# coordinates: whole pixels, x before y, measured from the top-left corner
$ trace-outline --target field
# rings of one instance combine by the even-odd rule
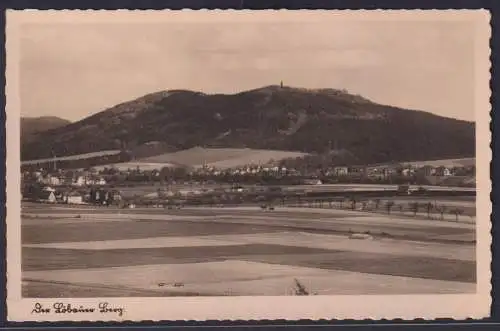
[[[190,167],[200,167],[205,164],[211,166],[222,169],[229,168],[233,168],[250,164],[268,164],[271,160],[276,161],[288,158],[304,157],[307,153],[300,152],[269,150],[265,150],[242,148],[209,148],[195,147],[190,149],[141,158],[128,162],[96,166],[96,169],[101,169],[112,166],[120,170],[132,169],[139,167],[144,170],[149,170],[160,169],[163,167],[173,167],[177,165],[184,165]],[[29,165],[57,161],[71,161],[116,155],[121,152],[118,150],[111,150],[97,152],[44,159],[23,161],[21,165]],[[421,161],[401,162],[404,164],[420,167],[428,165],[436,167],[443,166],[451,168],[475,165],[475,158],[462,158],[460,159],[449,159],[425,161]]]
[[[431,221],[418,217],[410,219],[396,216],[341,210],[278,207],[275,211],[263,211],[256,207],[233,207],[227,208],[192,207],[179,210],[150,209],[144,208],[121,210],[110,208],[83,208],[29,204],[23,204],[22,243],[23,297],[163,296],[258,295],[290,295],[295,293],[298,281],[311,294],[357,294],[468,293],[475,291],[475,230],[473,224]]]
[[[380,184],[323,184],[319,185],[298,185],[288,186],[286,190],[306,190],[312,192],[338,192],[353,191],[351,192],[360,191],[371,191],[380,192],[394,190],[398,190],[398,185]],[[409,185],[410,190],[417,190],[421,188],[432,191],[444,191],[442,192],[453,191],[472,192],[476,191],[476,187],[453,187],[441,186],[419,185]]]
[[[263,164],[268,163],[271,159],[277,161],[286,158],[292,158],[306,155],[307,153],[283,151],[266,150],[248,149],[244,148],[240,149],[222,148],[204,148],[196,147],[187,150],[150,157],[139,160],[140,162],[151,163],[172,163],[181,164],[193,167],[199,167],[205,164],[219,168],[228,168],[247,165],[248,164]]]
[[[430,166],[437,167],[442,166],[450,168],[457,167],[464,167],[473,166],[477,163],[475,157],[470,158],[450,159],[437,160],[423,161],[401,162],[404,164],[408,164],[417,167]]]
[[[148,157],[140,158],[130,162],[117,163],[105,165],[99,165],[94,168],[101,169],[112,166],[120,170],[134,169],[139,166],[142,170],[160,169],[163,167],[173,167],[177,165],[184,165],[190,167],[200,167],[205,164],[219,168],[230,168],[252,164],[264,164],[268,163],[272,160],[277,161],[286,158],[293,158],[307,155],[307,153],[298,152],[267,150],[262,150],[242,148],[243,149],[221,148],[206,148],[196,147],[190,149]],[[68,161],[88,159],[116,155],[121,152],[118,150],[111,150],[97,152],[44,159],[23,161],[21,165],[30,165],[49,162],[60,161]]]
[[[130,169],[136,169],[138,166],[141,170],[145,171],[160,170],[165,167],[173,167],[178,166],[170,163],[158,163],[138,161],[134,161],[130,162],[116,163],[115,164],[95,166],[93,168],[99,171],[103,170],[104,168],[108,168],[112,167],[120,171],[126,171]]]

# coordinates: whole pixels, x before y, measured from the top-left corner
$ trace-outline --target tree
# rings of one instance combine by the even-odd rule
[[[417,202],[413,202],[409,204],[410,209],[414,214],[415,217],[419,210],[419,203]]]
[[[305,286],[296,279],[294,279],[295,287],[295,294],[298,295],[302,296],[305,295],[309,295],[309,292]]]
[[[446,211],[446,207],[444,206],[437,206],[436,208],[437,212],[439,212],[441,216],[441,220],[444,220],[444,214]]]
[[[163,199],[167,196],[166,195],[164,191],[160,186],[157,190],[157,196],[159,199]]]
[[[390,214],[392,209],[393,208],[395,204],[394,201],[388,201],[386,204],[386,209],[388,214]]]
[[[433,208],[433,206],[431,202],[430,202],[425,205],[425,206],[427,213],[427,217],[430,218],[430,215]]]
[[[356,206],[357,202],[355,197],[353,197],[350,199],[351,205],[351,209],[354,210],[356,209]]]
[[[463,215],[463,210],[458,208],[453,208],[455,209],[450,210],[450,213],[455,215],[456,219],[457,223],[459,219],[459,215]]]

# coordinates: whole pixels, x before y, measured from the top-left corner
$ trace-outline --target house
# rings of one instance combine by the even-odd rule
[[[415,173],[415,169],[410,167],[405,167],[401,169],[400,172],[401,175],[407,177],[411,176]]]
[[[386,167],[382,169],[383,177],[388,178],[386,177],[390,177],[396,173],[396,169],[395,169],[391,167]]]
[[[113,192],[106,189],[100,189],[102,188],[96,189],[95,188],[90,190],[90,202],[99,204],[108,205],[112,203],[114,194]]]
[[[363,166],[357,166],[355,167],[351,167],[348,171],[349,174],[359,176],[363,176],[367,174],[367,168]]]
[[[234,185],[230,188],[229,192],[243,192],[243,190],[244,190],[242,186],[238,185]]]
[[[370,178],[375,178],[373,179],[379,178],[377,179],[382,179],[384,176],[383,168],[375,167],[367,167],[366,171],[366,175]]]
[[[419,173],[425,176],[431,176],[435,175],[435,171],[436,171],[434,167],[429,165],[426,165],[424,166],[418,170]]]
[[[86,203],[90,203],[91,201],[91,196],[90,191],[89,193],[88,191],[84,193],[83,196],[83,201]]]
[[[55,176],[48,176],[48,180],[47,184],[55,186],[57,186],[61,184],[61,181],[59,177]]]
[[[318,179],[304,179],[303,182],[303,184],[308,185],[321,185],[322,183],[322,181]]]
[[[53,192],[57,191],[55,189],[49,186],[47,186],[43,188],[43,191]]]
[[[451,170],[446,167],[442,166],[439,166],[435,171],[435,175],[438,176],[450,176],[452,175]]]
[[[82,176],[78,176],[73,184],[77,186],[82,186],[86,185],[87,182],[86,177]]]
[[[98,178],[94,176],[78,176],[73,184],[77,186],[92,185],[106,185],[106,180],[103,178]]]
[[[110,194],[112,201],[121,201],[122,199],[121,193],[117,190],[114,190],[110,192]]]
[[[56,201],[56,199],[55,192],[51,190],[42,190],[39,195],[38,200],[41,202],[51,203],[55,203]]]
[[[349,171],[348,167],[342,167],[338,166],[340,167],[334,167],[333,169],[333,173],[337,176],[344,176],[348,175]]]
[[[70,192],[65,198],[66,203],[71,204],[83,204],[83,196],[77,192]]]

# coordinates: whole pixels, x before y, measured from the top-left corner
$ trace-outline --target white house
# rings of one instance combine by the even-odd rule
[[[401,175],[404,176],[410,176],[414,174],[415,173],[415,169],[414,168],[406,167],[408,168],[403,168],[401,171]]]
[[[61,181],[59,177],[53,176],[49,176],[48,179],[48,184],[50,185],[57,186],[61,184]]]
[[[322,181],[318,179],[304,179],[303,183],[306,185],[322,185]]]
[[[420,173],[426,176],[431,176],[435,175],[436,171],[435,167],[427,165],[425,165],[418,170],[419,172]]]
[[[87,182],[85,177],[83,176],[78,176],[74,183],[74,185],[78,186],[82,186],[86,184],[86,182]]]
[[[39,200],[41,202],[55,203],[56,202],[55,191],[43,190],[40,195]]]
[[[78,192],[70,192],[66,197],[66,202],[69,204],[83,204],[83,199],[82,195],[77,193]]]
[[[46,187],[45,188],[44,186],[43,191],[50,192],[55,192],[55,189],[49,186]]]
[[[440,176],[451,176],[452,174],[451,170],[449,168],[445,167],[438,167],[435,171],[435,175]]]
[[[332,170],[334,170],[334,174],[337,176],[343,176],[347,175],[349,170],[348,167],[336,167]]]

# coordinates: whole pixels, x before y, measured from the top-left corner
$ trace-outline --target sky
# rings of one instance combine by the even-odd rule
[[[277,85],[282,80],[286,86],[310,88],[331,88],[344,89],[382,104],[427,111],[443,116],[474,121],[474,24],[466,21],[446,21],[339,19],[326,16],[303,20],[297,17],[285,20],[274,18],[247,20],[234,15],[229,19],[217,19],[217,13],[208,18],[196,20],[144,20],[129,22],[122,20],[48,21],[44,23],[26,23],[22,25],[20,39],[20,96],[22,117],[57,116],[73,121],[81,119],[112,106],[156,91],[174,89],[186,89],[212,93],[233,93],[269,85]]]

